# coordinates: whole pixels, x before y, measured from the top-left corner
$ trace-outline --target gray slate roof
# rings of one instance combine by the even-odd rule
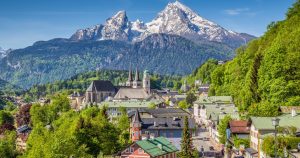
[[[169,118],[142,118],[142,129],[146,130],[147,129],[183,129],[184,127],[184,119],[176,118],[177,119]],[[187,120],[189,121],[189,128],[191,129],[195,127],[195,123],[194,119],[189,118],[191,119]]]
[[[157,109],[140,109],[139,112],[142,113],[148,113],[152,115],[152,116],[157,118],[158,117],[164,118],[169,117],[169,118],[178,117],[188,116],[189,117],[190,115],[191,114],[186,111],[179,108],[159,108]],[[128,116],[131,117],[135,115],[135,111],[133,111],[128,113]]]
[[[146,99],[151,96],[149,95],[148,95],[146,91],[142,88],[120,88],[118,92],[117,93],[114,98],[117,99]]]
[[[100,80],[95,80],[97,81],[92,81],[92,82],[88,88],[87,91],[91,92],[94,91],[114,91],[117,89],[114,86],[111,82],[112,81]]]

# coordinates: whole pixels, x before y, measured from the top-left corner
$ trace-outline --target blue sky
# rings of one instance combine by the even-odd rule
[[[137,19],[147,22],[153,19],[159,11],[163,10],[168,2],[172,2],[175,0],[0,0],[0,47],[6,48],[22,48],[31,45],[36,41],[41,40],[47,40],[58,37],[67,38],[71,36],[77,29],[84,28],[97,24],[104,23],[107,18],[110,17],[120,10],[126,10],[129,20],[133,21]],[[203,17],[217,23],[226,28],[239,32],[243,32],[259,36],[263,34],[268,24],[272,21],[276,21],[284,19],[286,11],[296,0],[179,0],[184,4],[201,15]]]

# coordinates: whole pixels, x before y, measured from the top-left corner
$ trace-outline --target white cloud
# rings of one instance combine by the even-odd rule
[[[232,15],[239,15],[245,12],[249,12],[250,9],[248,8],[238,8],[234,9],[230,9],[224,10],[225,14]]]

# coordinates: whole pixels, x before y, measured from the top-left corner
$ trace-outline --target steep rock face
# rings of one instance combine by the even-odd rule
[[[230,30],[227,30],[217,24],[206,19],[202,17],[192,10],[186,6],[177,1],[173,3],[169,3],[163,11],[159,13],[157,17],[152,21],[146,24],[147,25],[147,29],[141,36],[142,39],[153,33],[162,33],[179,35],[196,42],[203,40],[219,42],[224,43],[230,46],[235,47],[245,44],[250,40],[254,38],[252,35],[244,36],[243,35]]]
[[[117,13],[117,14],[110,18],[105,21],[107,22],[103,25],[96,25],[90,28],[78,30],[75,34],[72,35],[70,39],[73,40],[77,41],[84,40],[112,40],[125,41],[129,41],[130,36],[131,32],[131,24],[128,20],[128,18],[125,11],[121,11]]]
[[[101,38],[102,36],[101,30],[103,29],[103,25],[96,25],[90,28],[82,29],[78,30],[75,34],[72,35],[70,39],[73,40],[96,40]]]
[[[91,28],[79,30],[70,38],[76,40],[118,40],[130,42],[138,42],[146,38],[150,35],[159,33],[166,34],[178,35],[184,37],[193,41],[197,43],[200,41],[209,41],[220,42],[228,45],[232,47],[232,48],[236,48],[247,43],[247,42],[256,37],[243,33],[239,33],[229,30],[227,30],[219,25],[204,18],[199,15],[186,6],[177,1],[167,5],[164,10],[159,13],[155,19],[148,23],[144,23],[138,20],[134,22],[129,21],[125,11],[121,11],[112,17],[106,20],[106,22],[103,26],[101,25],[97,25]]]
[[[128,41],[130,32],[129,22],[125,11],[120,11],[114,16],[113,17],[106,20],[106,23],[103,28],[101,32],[102,34],[102,38],[99,40],[113,40]]]

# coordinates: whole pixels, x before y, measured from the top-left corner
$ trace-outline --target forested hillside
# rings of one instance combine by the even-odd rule
[[[76,75],[69,79],[61,81],[57,81],[53,83],[51,83],[40,85],[36,85],[31,88],[27,91],[25,93],[27,98],[32,98],[36,99],[47,95],[51,95],[58,92],[65,92],[68,94],[72,93],[73,91],[77,91],[83,93],[87,88],[93,80],[108,80],[110,81],[116,86],[126,82],[128,78],[128,71],[108,70],[100,70],[98,71],[93,71],[80,74]],[[151,88],[154,89],[159,89],[165,87],[178,89],[181,85],[181,77],[177,76],[165,76],[156,74],[152,74],[151,77]],[[142,78],[142,71],[140,74],[140,78]]]
[[[218,61],[214,59],[210,59],[207,61],[202,65],[195,70],[194,70],[192,74],[187,76],[186,79],[188,84],[190,85],[194,84],[195,80],[201,80],[203,84],[210,83],[211,83],[211,73],[216,69],[218,65]]]
[[[210,60],[204,64],[191,75],[187,77],[188,80],[191,84],[196,78],[211,83],[210,95],[233,95],[236,104],[241,111],[249,111],[249,114],[263,116],[272,116],[277,115],[278,106],[300,106],[300,0],[286,13],[286,20],[277,22],[273,22],[268,26],[267,31],[261,38],[252,41],[246,46],[237,49],[235,58],[223,65],[217,65],[216,61]]]
[[[204,42],[195,43],[182,37],[174,35],[158,34],[154,34],[141,41],[133,44],[119,41],[112,41],[108,40],[102,41],[74,41],[67,39],[55,39],[47,41],[36,42],[35,44],[29,47],[12,51],[8,56],[0,60],[0,78],[10,82],[23,88],[27,89],[36,84],[44,84],[58,80],[65,80],[77,74],[99,69],[122,70],[128,69],[130,64],[137,66],[141,69],[146,69],[154,73],[176,75],[185,75],[192,72],[196,68],[210,58],[214,58],[222,60],[231,59],[233,55],[233,49],[221,43],[213,42]]]

